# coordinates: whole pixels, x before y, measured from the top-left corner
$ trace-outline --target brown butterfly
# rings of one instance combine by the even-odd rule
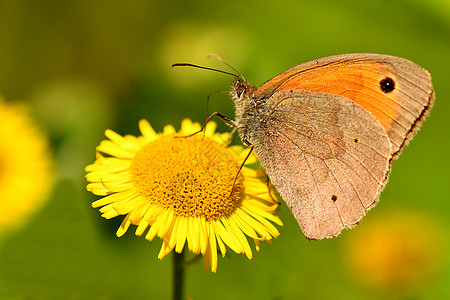
[[[406,59],[385,55],[360,53],[332,56],[301,64],[283,72],[257,87],[249,84],[241,76],[237,76],[230,92],[236,108],[235,122],[214,112],[236,127],[243,142],[253,149],[273,184],[289,207],[305,235],[309,239],[333,238],[339,235],[343,229],[357,225],[368,210],[377,204],[381,190],[387,181],[391,165],[425,119],[434,101],[434,94],[430,75],[425,69]]]

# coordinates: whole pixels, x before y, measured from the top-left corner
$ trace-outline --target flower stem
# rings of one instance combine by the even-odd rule
[[[173,300],[179,300],[183,299],[184,295],[184,249],[181,253],[173,252]]]

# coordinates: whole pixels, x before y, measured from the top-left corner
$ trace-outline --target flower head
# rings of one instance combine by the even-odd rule
[[[2,210],[0,217],[0,236],[7,230],[21,225],[31,214],[42,206],[47,198],[47,193],[52,185],[53,179],[53,165],[49,151],[49,147],[48,142],[45,136],[38,128],[31,119],[28,114],[25,106],[14,104],[7,104],[0,97],[0,118],[1,122],[0,131],[0,202]]]
[[[204,134],[184,137],[199,130],[201,126],[187,119],[182,122],[181,130],[177,133],[172,126],[166,126],[163,133],[156,133],[147,121],[143,120],[139,123],[142,136],[136,137],[128,135],[123,137],[110,130],[106,130],[106,136],[111,140],[105,140],[98,146],[97,160],[86,168],[88,184],[87,189],[96,195],[105,196],[91,204],[95,208],[99,207],[103,217],[108,219],[121,215],[126,215],[116,234],[121,237],[128,229],[131,224],[137,225],[135,233],[140,236],[148,229],[145,238],[151,241],[157,236],[164,240],[158,257],[161,259],[173,250],[180,253],[186,245],[192,253],[201,253],[204,257],[204,269],[215,272],[217,268],[217,246],[224,257],[226,253],[226,245],[237,253],[245,253],[248,258],[252,259],[252,252],[246,236],[253,239],[259,251],[259,241],[269,241],[280,234],[271,222],[282,225],[275,213],[278,203],[272,199],[265,182],[260,179],[257,171],[244,166],[239,173],[239,169],[248,152],[240,146],[227,146],[229,133],[215,134],[215,123],[209,122]],[[256,159],[251,157],[245,164],[253,163]]]

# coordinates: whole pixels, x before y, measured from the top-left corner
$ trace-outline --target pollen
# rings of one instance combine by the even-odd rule
[[[132,181],[138,193],[146,198],[150,203],[155,204],[167,209],[172,209],[177,216],[192,217],[202,217],[209,222],[229,217],[238,206],[241,196],[244,191],[243,177],[240,173],[236,179],[240,167],[233,152],[209,138],[199,135],[187,138],[182,137],[177,138],[173,135],[164,136],[156,141],[150,142],[139,150],[133,158],[130,167]]]

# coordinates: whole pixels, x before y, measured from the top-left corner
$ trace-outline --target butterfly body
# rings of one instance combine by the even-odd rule
[[[376,54],[347,54],[325,58],[296,66],[276,76],[258,87],[250,85],[241,78],[237,79],[233,85],[231,93],[236,109],[235,124],[243,142],[251,145],[270,179],[294,215],[307,238],[318,239],[337,237],[343,229],[358,224],[367,211],[377,203],[379,195],[387,180],[392,162],[417,130],[430,109],[434,99],[434,95],[430,77],[427,71],[406,59]]]

